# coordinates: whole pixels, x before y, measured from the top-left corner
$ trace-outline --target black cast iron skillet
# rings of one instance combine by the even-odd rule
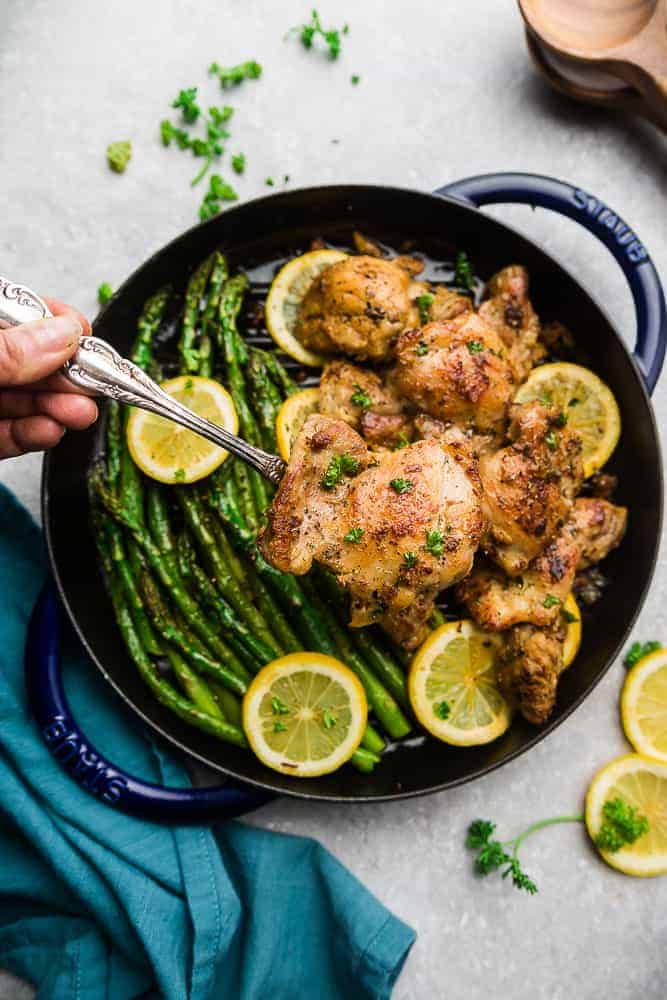
[[[325,778],[303,781],[269,771],[249,752],[224,744],[182,722],[152,698],[128,656],[114,622],[88,525],[86,476],[94,450],[95,432],[71,434],[44,460],[43,515],[49,555],[58,594],[84,646],[106,679],[147,724],[178,748],[242,784],[213,789],[164,790],[124,775],[98,754],[71,715],[59,678],[56,628],[57,610],[52,593],[44,595],[35,615],[27,659],[30,701],[53,753],[85,788],[128,812],[179,822],[234,815],[259,803],[270,793],[344,802],[396,799],[444,789],[480,776],[529,749],[564,720],[591,691],[613,661],[642,604],[650,582],[660,535],[662,499],[661,466],[656,428],[647,391],[653,388],[662,364],[667,334],[664,297],[654,268],[642,244],[616,214],[586,192],[552,179],[520,174],[507,174],[468,179],[429,195],[402,189],[367,186],[337,186],[282,193],[241,205],[183,234],[148,260],[125,283],[94,324],[94,333],[127,354],[142,303],[158,287],[167,282],[182,289],[193,267],[217,246],[228,254],[232,267],[242,267],[304,248],[315,235],[337,243],[348,242],[353,227],[391,243],[411,237],[422,250],[447,243],[469,251],[482,278],[512,262],[525,263],[531,276],[531,295],[539,314],[570,325],[591,366],[612,387],[623,417],[623,435],[609,468],[619,476],[618,502],[630,507],[628,533],[622,545],[604,564],[610,583],[602,598],[585,616],[582,647],[574,666],[561,678],[556,709],[547,725],[537,729],[518,717],[505,736],[485,747],[456,749],[426,737],[390,751],[372,774],[363,776],[348,766]],[[571,274],[527,238],[476,209],[480,204],[509,201],[541,205],[571,216],[597,235],[616,256],[630,285],[637,309],[637,347],[631,356],[605,312]]]

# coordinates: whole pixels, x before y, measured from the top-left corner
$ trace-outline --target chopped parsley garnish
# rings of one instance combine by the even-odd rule
[[[568,405],[569,407],[573,407],[579,405],[581,401],[576,397],[574,397],[569,401]]]
[[[457,254],[455,266],[455,281],[458,286],[463,287],[469,290],[474,290],[474,277],[471,265],[468,257],[465,251],[461,251]]]
[[[194,383],[192,378],[188,378],[186,381],[185,386],[185,390],[190,390],[194,387]]]
[[[556,596],[552,594],[547,594],[547,595],[543,602],[543,607],[547,609],[557,606],[561,605],[561,600]]]
[[[174,480],[177,482],[185,482],[185,470],[179,467],[174,473]]]
[[[396,442],[394,446],[393,450],[400,450],[408,446],[410,442],[407,436],[404,432],[400,432],[396,439]]]
[[[346,23],[341,29],[323,29],[317,10],[312,9],[310,22],[291,30],[299,33],[299,37],[304,48],[310,50],[319,39],[320,47],[328,50],[329,57],[333,60],[337,59],[341,49],[341,36],[348,34],[349,28]]]
[[[630,646],[624,658],[624,665],[629,669],[636,665],[640,660],[651,653],[663,648],[660,642],[654,640],[643,643],[636,641]]]
[[[440,530],[426,531],[426,548],[434,557],[438,558],[443,554],[444,546],[444,536]]]
[[[286,715],[290,713],[290,708],[277,696],[273,696],[270,701],[272,713],[275,715]]]
[[[273,731],[276,733],[281,732],[285,732],[289,729],[285,724],[278,720],[275,720],[273,726]]]
[[[424,341],[420,341],[418,345],[417,345],[415,349],[415,353],[419,356],[425,356],[428,352],[428,345]]]
[[[181,110],[184,121],[189,124],[195,124],[201,113],[201,109],[197,103],[197,99],[198,87],[193,87],[180,90],[178,96],[171,104],[172,108]]]
[[[209,181],[209,188],[201,204],[199,211],[199,217],[202,222],[216,215],[221,211],[223,202],[238,200],[238,195],[228,182],[223,180],[219,174],[212,174]]]
[[[115,292],[109,282],[104,282],[98,287],[97,294],[98,301],[101,306],[106,305],[110,300]]]
[[[542,405],[547,406],[551,405],[552,401],[551,394],[545,391],[539,397],[539,401]]]
[[[411,551],[406,551],[408,552],[403,553],[403,559],[405,563],[408,568],[412,568],[416,565],[418,561],[418,557],[416,553]]]
[[[434,295],[431,293],[423,293],[416,298],[415,301],[419,312],[420,322],[423,325],[428,322],[430,309],[434,299]]]
[[[290,179],[290,175],[286,174],[285,174],[283,178],[283,180],[284,184],[285,184],[289,183]]]
[[[269,176],[265,180],[266,187],[267,186],[273,187],[275,183],[274,178]]]
[[[450,716],[451,710],[449,703],[447,701],[443,701],[435,706],[435,714],[439,719],[445,720]]]
[[[186,149],[190,148],[191,139],[187,132],[174,126],[169,120],[163,119],[160,124],[160,132],[162,141],[164,146],[169,146],[174,140],[180,149]]]
[[[413,488],[413,482],[404,478],[399,477],[391,480],[390,483],[390,487],[399,495],[406,493],[411,492]]]
[[[568,623],[575,623],[579,621],[576,615],[571,612],[567,609],[563,607],[561,610],[561,614],[564,620]]]
[[[359,84],[361,77],[357,74],[353,74],[351,77],[351,81],[352,85],[356,85],[355,86]]]
[[[546,443],[550,450],[556,450],[558,446],[558,439],[555,431],[552,427],[546,434],[544,439]]]
[[[564,412],[562,410],[554,420],[554,422],[558,427],[562,427],[566,425],[568,420],[568,415]]]
[[[213,62],[209,68],[209,73],[218,77],[222,89],[228,89],[238,85],[245,80],[249,80],[260,79],[262,72],[262,68],[260,64],[254,60],[250,60],[232,67],[222,67],[217,62]]]
[[[324,476],[321,481],[321,486],[326,489],[332,489],[342,481],[344,475],[354,475],[357,473],[359,466],[358,460],[347,454],[341,454],[332,456]]]
[[[466,346],[471,354],[476,354],[481,352],[484,350],[484,346],[480,341],[472,340],[467,342]]]
[[[322,719],[323,725],[325,729],[329,729],[335,727],[338,721],[336,716],[325,709],[322,715]]]
[[[371,407],[373,402],[371,398],[363,389],[359,383],[354,383],[354,391],[349,400],[355,405],[365,410]]]
[[[346,533],[344,537],[344,541],[355,544],[359,543],[364,533],[364,529],[360,527],[353,527]]]
[[[233,170],[238,174],[243,174],[245,170],[246,162],[246,156],[242,153],[232,155],[231,160],[231,165]]]
[[[632,844],[649,830],[649,823],[647,818],[637,812],[636,808],[623,801],[620,797],[606,801],[602,810],[604,821],[595,840],[596,846],[601,850],[613,853],[625,846]]]
[[[118,141],[112,143],[107,147],[106,154],[108,165],[115,172],[120,173],[124,172],[132,156],[132,145],[130,141]]]

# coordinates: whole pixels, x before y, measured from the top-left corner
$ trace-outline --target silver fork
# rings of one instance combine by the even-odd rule
[[[199,416],[164,392],[144,371],[122,356],[103,340],[93,336],[83,336],[75,354],[63,367],[62,372],[74,385],[91,395],[100,395],[147,410],[176,423],[224,448],[254,468],[275,485],[280,484],[287,465],[280,457],[263,451],[208,420]],[[45,302],[30,289],[0,276],[0,330],[52,315]]]

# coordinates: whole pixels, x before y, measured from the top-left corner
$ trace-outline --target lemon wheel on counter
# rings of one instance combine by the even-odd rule
[[[667,763],[667,649],[660,649],[642,658],[628,671],[621,697],[621,716],[626,737],[636,750],[643,755]]]
[[[605,822],[604,805],[619,799],[648,821],[648,830],[632,843],[613,851],[600,850],[600,854],[608,864],[626,874],[645,877],[667,873],[667,763],[648,759],[638,754],[628,754],[613,761],[600,770],[593,779],[586,797],[585,821],[590,836],[595,843]]]
[[[315,777],[333,772],[348,761],[360,744],[367,722],[367,703],[364,690],[355,674],[346,666],[332,657],[312,652],[298,652],[280,658],[263,667],[253,680],[243,699],[243,727],[250,746],[262,763],[276,771],[296,777]]]
[[[617,445],[621,431],[621,420],[618,405],[612,392],[602,380],[589,369],[572,363],[556,362],[535,368],[516,394],[514,401],[521,404],[535,399],[559,407],[569,426],[583,441],[584,476],[589,477],[606,463]]]
[[[444,742],[459,746],[481,745],[496,739],[508,729],[512,716],[511,707],[498,687],[496,658],[501,644],[498,637],[481,631],[469,620],[446,623],[433,632],[416,653],[409,673],[408,690],[412,707],[419,722],[431,734]]]
[[[229,456],[226,450],[171,421],[144,410],[133,407],[127,425],[127,444],[134,462],[150,478],[167,484],[193,483],[211,474]],[[172,397],[198,414],[234,434],[238,432],[238,417],[231,396],[224,387],[214,380],[197,376],[184,375],[163,382],[160,387]]]
[[[277,345],[287,354],[300,363],[313,367],[320,367],[328,360],[323,356],[311,351],[300,342],[295,334],[296,325],[300,304],[313,281],[327,268],[333,264],[346,258],[348,254],[334,249],[321,249],[309,252],[294,258],[284,265],[273,280],[265,304],[265,315],[268,332]]]

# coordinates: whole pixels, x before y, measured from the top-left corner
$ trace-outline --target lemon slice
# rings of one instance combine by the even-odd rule
[[[621,430],[620,412],[614,396],[604,382],[589,369],[575,364],[560,362],[544,365],[533,370],[527,380],[517,391],[514,401],[520,404],[534,399],[556,405],[567,418],[569,427],[582,439],[584,472],[586,477],[590,476],[607,462],[618,442]]]
[[[638,752],[646,756],[667,763],[667,649],[660,649],[655,652],[642,658],[628,673],[621,696],[621,713],[624,731],[628,740]]]
[[[244,697],[243,706],[243,727],[252,750],[265,765],[281,773],[303,778],[323,775],[335,771],[350,758],[360,744],[367,723],[367,703],[364,690],[356,676],[344,664],[333,658],[319,653],[297,652],[280,658],[267,665],[256,675]]]
[[[302,390],[287,398],[282,405],[276,417],[276,436],[279,454],[285,461],[289,460],[293,443],[307,418],[318,410],[319,398],[319,391],[317,387]]]
[[[649,825],[648,832],[639,837],[634,843],[614,852],[600,851],[601,856],[610,865],[627,874],[641,876],[651,876],[667,873],[667,764],[645,758],[637,754],[629,754],[616,759],[596,774],[587,793],[585,815],[587,830],[594,841],[604,821],[603,808],[605,803],[619,798],[647,818]]]
[[[465,620],[445,624],[433,632],[417,652],[411,667],[408,684],[411,705],[421,725],[434,736],[444,742],[460,746],[480,745],[494,740],[508,729],[512,715],[511,707],[498,688],[496,658],[500,645],[498,637],[482,632],[472,622]]]
[[[295,336],[295,329],[300,305],[304,296],[312,283],[326,268],[348,256],[344,252],[332,249],[322,249],[309,252],[293,259],[283,266],[272,282],[265,304],[265,315],[268,332],[281,349],[290,356],[303,364],[316,367],[322,366],[327,359],[307,349]]]
[[[147,476],[164,483],[192,483],[209,475],[224,461],[228,454],[226,450],[171,421],[140,409],[132,409],[127,426],[127,444],[133,460]],[[238,432],[238,417],[231,397],[225,388],[214,380],[195,376],[180,376],[161,383],[161,388],[175,399],[203,417],[233,433]]]
[[[565,639],[563,649],[563,670],[571,665],[578,653],[581,642],[582,630],[580,610],[572,593],[571,592],[563,603],[562,610],[568,619]]]

